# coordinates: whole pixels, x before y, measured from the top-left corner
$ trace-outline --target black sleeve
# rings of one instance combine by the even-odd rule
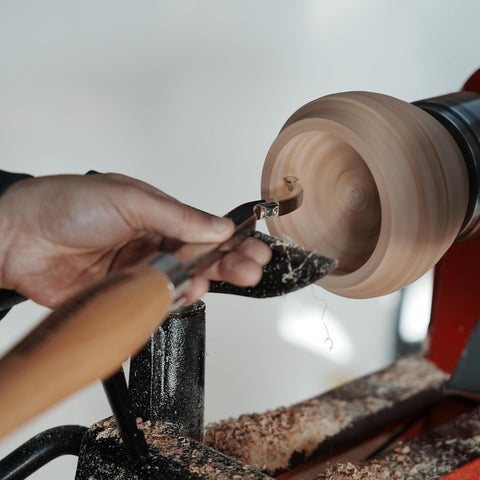
[[[4,317],[13,306],[28,299],[14,290],[0,289],[0,319]],[[7,171],[0,170],[0,196],[15,182],[26,178],[30,178],[31,176],[26,174],[6,172]]]
[[[10,186],[14,183],[20,180],[33,177],[31,175],[20,173],[13,173],[1,170],[0,171],[0,195],[2,195],[7,189]]]

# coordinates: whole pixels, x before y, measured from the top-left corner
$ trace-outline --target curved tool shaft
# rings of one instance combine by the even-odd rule
[[[174,255],[184,264],[189,276],[194,276],[200,274],[227,253],[232,250],[240,243],[244,241],[244,237],[237,235],[248,230],[255,230],[257,220],[285,215],[292,212],[301,206],[303,198],[303,190],[297,177],[285,177],[285,195],[279,199],[273,200],[261,200],[245,203],[237,207],[224,216],[234,221],[235,229],[233,236],[228,240],[220,245],[214,244],[187,244],[181,247]]]

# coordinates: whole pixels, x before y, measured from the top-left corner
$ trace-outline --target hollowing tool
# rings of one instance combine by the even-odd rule
[[[277,200],[271,199],[248,202],[237,207],[224,216],[232,220],[235,226],[235,232],[230,240],[214,248],[210,245],[200,244],[187,244],[176,251],[174,255],[164,254],[160,255],[149,264],[156,269],[166,274],[172,282],[178,297],[188,285],[188,279],[200,274],[226,253],[231,250],[245,239],[242,233],[255,230],[257,220],[281,216],[291,213],[300,207],[303,199],[303,190],[297,177],[288,176],[283,179],[284,191],[277,196]],[[270,296],[288,292],[284,281],[283,285],[276,284],[279,291],[275,293],[275,287],[271,284],[272,291]],[[317,273],[312,270],[311,274],[322,276],[326,273],[320,268]],[[309,278],[299,288],[315,281]],[[300,247],[303,256],[308,257],[309,253]],[[330,260],[333,269],[336,264],[334,260]],[[177,302],[182,300],[181,298],[177,298]]]
[[[461,91],[410,105],[387,96],[357,92],[334,95],[312,102],[292,114],[267,154],[262,181],[263,198],[281,198],[286,187],[300,177],[304,192],[302,207],[287,216],[270,216],[272,206],[255,209],[255,220],[265,213],[271,233],[285,235],[304,247],[339,259],[339,267],[321,283],[337,294],[360,298],[388,293],[404,286],[437,263],[428,350],[425,355],[403,358],[388,368],[298,404],[261,414],[245,415],[209,426],[203,439],[203,334],[189,329],[202,324],[203,307],[198,305],[170,317],[133,361],[129,389],[118,401],[131,404],[131,416],[142,417],[137,426],[147,440],[147,462],[135,464],[126,453],[121,417],[98,422],[83,437],[76,480],[122,478],[188,480],[233,479],[335,480],[372,478],[429,480],[478,478],[480,471],[480,415],[477,402],[447,395],[445,387],[480,313],[479,290],[480,274],[480,71],[476,72]],[[145,305],[144,283],[138,287],[143,299],[105,328],[119,329],[132,318],[142,318],[145,309],[153,309],[163,318],[159,303]],[[253,292],[226,285],[212,285],[214,290],[262,297],[263,287]],[[81,312],[93,305],[99,317],[111,311],[111,302],[104,305],[89,297]],[[284,277],[270,272],[280,289]],[[271,244],[281,257],[284,246]],[[149,267],[142,267],[154,277],[159,275]],[[37,388],[32,382],[24,388]]]

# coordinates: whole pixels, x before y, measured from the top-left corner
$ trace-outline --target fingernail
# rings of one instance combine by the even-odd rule
[[[231,224],[232,224],[231,220],[225,218],[217,217],[212,217],[212,224],[213,230],[219,232],[223,232],[227,231],[231,229]]]

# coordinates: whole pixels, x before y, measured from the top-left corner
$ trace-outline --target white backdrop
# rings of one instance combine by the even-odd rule
[[[370,90],[388,94],[410,101],[457,90],[469,74],[480,66],[478,24],[480,4],[477,0],[452,2],[448,0],[324,0],[162,1],[86,0],[79,2],[60,0],[1,0],[0,9],[0,168],[40,175],[59,173],[83,173],[90,169],[115,171],[141,178],[188,203],[220,215],[236,205],[258,197],[262,164],[267,150],[284,121],[296,108],[321,95],[348,90]],[[206,416],[209,421],[295,402],[390,363],[393,353],[393,334],[399,294],[368,301],[344,300],[316,288],[280,299],[262,301],[207,295],[208,339]],[[31,436],[48,427],[71,423],[88,425],[110,414],[101,387],[96,383],[63,402],[0,442],[0,458]],[[0,323],[0,348],[2,352],[46,313],[33,303],[20,306]],[[37,480],[57,478],[73,480],[75,461],[72,457],[54,462],[30,478]],[[329,351],[321,315],[324,304],[313,296],[327,300],[326,323],[334,343]]]

